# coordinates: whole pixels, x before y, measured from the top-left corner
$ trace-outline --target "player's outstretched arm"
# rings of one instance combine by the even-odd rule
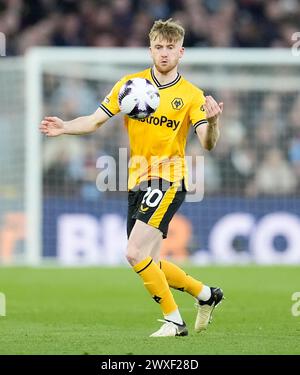
[[[110,118],[102,109],[98,108],[94,113],[88,116],[82,116],[70,121],[64,121],[57,117],[45,117],[41,122],[39,128],[42,133],[48,136],[53,137],[58,136],[63,134],[76,135],[80,135],[92,133],[100,127],[104,123]]]
[[[218,104],[212,96],[206,96],[206,101],[204,107],[205,107],[208,124],[202,126],[198,126],[196,130],[199,139],[202,146],[207,150],[212,150],[215,146],[219,138],[220,133],[219,126],[219,118],[223,110],[223,104],[222,102]]]

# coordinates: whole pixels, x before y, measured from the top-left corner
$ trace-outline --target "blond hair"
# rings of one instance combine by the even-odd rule
[[[149,35],[150,41],[154,41],[158,38],[161,39],[166,40],[169,42],[176,42],[180,41],[184,39],[185,31],[183,27],[177,22],[172,20],[172,18],[169,19],[165,21],[164,21],[160,19],[160,20],[155,21],[150,31]]]

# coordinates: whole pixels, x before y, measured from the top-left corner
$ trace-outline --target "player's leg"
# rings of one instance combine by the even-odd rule
[[[154,253],[159,251],[162,239],[162,234],[158,229],[147,224],[137,219],[129,236],[126,258],[136,272],[142,279],[146,288],[154,300],[160,304],[164,317],[164,323],[160,330],[150,336],[182,336],[187,335],[187,329],[180,315],[179,311],[169,287],[165,276],[157,264],[150,255]]]
[[[186,193],[183,181],[170,184],[168,189],[162,189],[162,183],[167,182],[164,180],[151,181],[151,189],[147,191],[147,200],[144,195],[139,199],[138,203],[131,198],[128,207],[136,205],[137,209],[131,209],[128,213],[129,233],[136,218],[137,218],[157,228],[162,232],[165,238],[167,235],[169,222],[180,207],[185,197]],[[159,255],[160,245],[153,245],[150,255],[163,271],[166,277],[169,286],[176,289],[182,290],[187,292],[196,298],[198,311],[195,324],[195,330],[198,332],[207,328],[208,324],[211,321],[213,309],[219,304],[223,297],[223,293],[219,288],[209,287],[205,285],[201,282],[188,275],[176,265],[170,262],[166,261],[159,262]],[[134,221],[129,220],[133,217]]]
[[[186,292],[193,296],[196,300],[197,314],[195,324],[195,330],[199,332],[206,329],[212,318],[212,314],[215,307],[220,303],[223,298],[223,293],[220,288],[210,287],[206,285],[187,274],[178,266],[166,260],[161,260],[159,263],[161,269],[166,276],[169,286],[178,290]]]
[[[135,235],[138,226],[135,227],[135,223],[141,222],[153,229],[149,229],[151,238],[149,239],[141,238],[141,246],[144,246],[146,242],[150,244],[146,251],[147,255],[153,259],[156,264],[155,268],[161,272],[164,281],[164,286],[172,296],[164,274],[157,265],[161,246],[162,236],[166,237],[169,222],[174,214],[178,209],[184,198],[185,192],[180,192],[181,182],[173,183],[169,183],[163,179],[148,181],[145,186],[138,191],[133,191],[129,192],[128,201],[128,214],[127,231],[129,238],[129,251],[131,244],[133,244],[132,250],[137,247],[132,241],[132,235],[139,236],[139,231]],[[176,309],[170,313],[166,309],[164,312],[165,319],[178,323],[180,326],[176,328],[182,331],[181,323],[182,319],[176,305]],[[167,324],[163,324],[162,330],[157,331],[153,336],[163,336],[165,333],[163,327]],[[155,233],[160,233],[159,238],[152,234],[152,230]],[[187,334],[185,328],[181,334]],[[171,331],[169,326],[167,330]],[[137,224],[140,226],[143,224]]]
[[[165,260],[160,260],[159,265],[161,269],[164,273],[168,282],[169,286],[180,291],[188,293],[197,299],[202,292],[204,299],[210,298],[210,289],[203,284],[202,282],[195,279],[186,273],[179,267],[173,263],[169,261]]]

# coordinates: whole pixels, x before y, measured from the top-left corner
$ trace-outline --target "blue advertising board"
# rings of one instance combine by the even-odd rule
[[[185,216],[192,226],[192,234],[189,249],[191,259],[222,263],[243,263],[252,262],[264,264],[283,263],[291,264],[300,263],[300,199],[280,198],[255,198],[209,197],[198,203],[191,203],[185,202],[178,213]],[[48,198],[44,200],[43,245],[43,257],[56,257],[65,264],[119,264],[124,262],[124,252],[126,248],[126,226],[127,204],[126,199],[106,199],[95,201],[55,198]]]

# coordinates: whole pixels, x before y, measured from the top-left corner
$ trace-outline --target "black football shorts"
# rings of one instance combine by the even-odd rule
[[[127,229],[128,238],[137,219],[160,230],[163,234],[163,238],[167,238],[168,227],[171,220],[174,215],[178,210],[185,198],[186,192],[185,186],[183,180],[175,182],[169,182],[163,179],[153,179],[141,183],[136,189],[128,191],[128,206]]]

